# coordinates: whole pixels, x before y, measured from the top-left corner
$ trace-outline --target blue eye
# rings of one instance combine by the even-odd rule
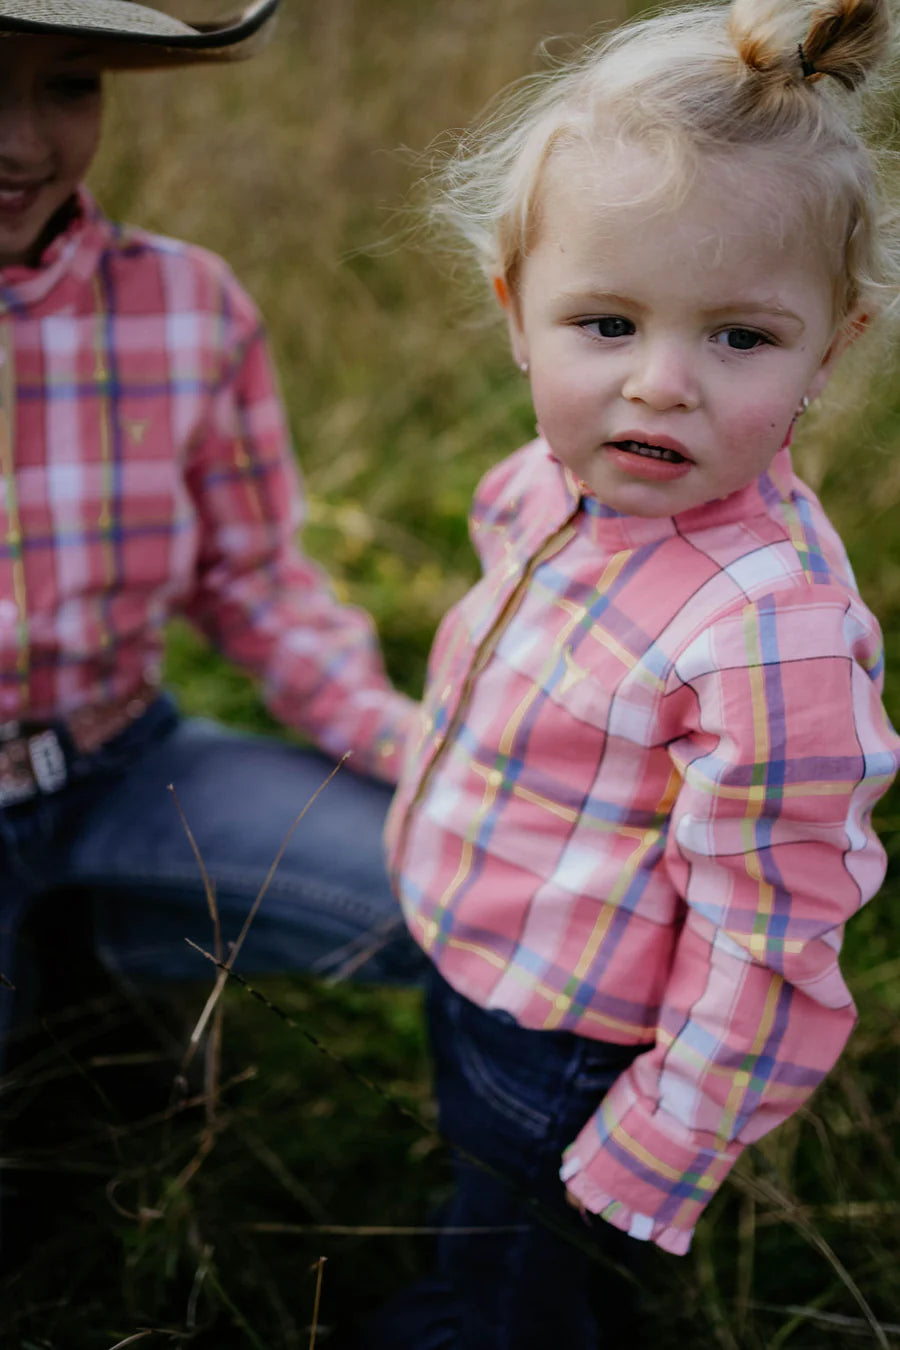
[[[579,326],[603,339],[617,339],[633,335],[635,331],[635,326],[633,322],[620,316],[604,316],[581,321]]]
[[[770,339],[758,331],[739,327],[731,327],[715,335],[715,341],[721,345],[726,345],[729,349],[737,351],[751,351],[761,345],[771,345]]]

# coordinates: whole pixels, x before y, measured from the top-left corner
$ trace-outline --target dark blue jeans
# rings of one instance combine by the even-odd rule
[[[200,869],[167,785],[172,783],[213,883],[225,944],[234,939],[292,823],[334,766],[325,757],[273,738],[239,735],[211,722],[182,718],[164,695],[136,723],[92,756],[70,756],[70,780],[61,791],[0,810],[0,973],[19,988],[19,1015],[28,978],[28,956],[21,940],[26,915],[50,892],[87,908],[101,962],[125,984],[144,989],[168,980],[213,980],[216,971],[185,939],[212,951],[213,934]],[[343,768],[314,804],[291,839],[235,966],[244,974],[291,971],[399,982],[416,981],[427,963],[407,933],[384,869],[381,835],[391,789]],[[0,1054],[16,1009],[16,995],[0,984]],[[60,934],[73,928],[60,922]]]
[[[456,993],[435,971],[428,976],[428,1010],[441,1133],[453,1149],[457,1190],[440,1219],[445,1231],[438,1240],[436,1277],[401,1295],[371,1321],[360,1344],[371,1350],[587,1350],[612,1343],[612,1321],[619,1323],[629,1302],[641,1245],[600,1220],[585,1219],[568,1204],[558,1175],[562,1155],[615,1080],[641,1049],[591,1040],[568,1033],[523,1029],[506,1013],[485,1011]],[[468,1229],[499,1229],[503,1232],[459,1233]]]

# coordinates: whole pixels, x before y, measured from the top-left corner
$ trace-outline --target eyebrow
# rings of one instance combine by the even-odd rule
[[[737,297],[731,301],[701,310],[702,316],[711,321],[737,315],[763,316],[788,321],[804,331],[806,326],[802,318],[793,311],[773,301],[760,301],[753,298]],[[606,291],[594,290],[589,286],[581,290],[561,292],[559,298],[563,303],[597,305],[603,307],[623,308],[644,312],[649,306],[633,298]]]
[[[738,298],[733,301],[723,305],[719,305],[703,311],[704,315],[712,319],[738,313],[747,313],[757,315],[763,315],[786,320],[792,322],[802,329],[806,327],[802,318],[792,310],[773,302],[761,302],[754,299]]]

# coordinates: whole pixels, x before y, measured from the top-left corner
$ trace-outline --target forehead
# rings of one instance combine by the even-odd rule
[[[664,267],[686,265],[700,270],[704,278],[739,267],[755,270],[804,262],[829,271],[826,249],[811,247],[806,207],[787,176],[753,153],[740,151],[723,160],[690,163],[639,146],[610,140],[591,145],[578,143],[561,148],[547,161],[537,197],[532,251],[544,243],[559,267],[569,269],[606,263],[632,269],[639,275],[658,260]]]
[[[539,192],[539,214],[546,228],[564,229],[566,220],[577,221],[580,230],[592,229],[599,236],[621,237],[623,229],[677,234],[684,223],[707,221],[709,238],[729,237],[754,241],[793,234],[802,205],[788,178],[750,153],[739,152],[717,161],[685,159],[676,152],[663,154],[632,143],[601,142],[597,145],[573,144],[554,153],[547,162]]]
[[[25,35],[0,32],[0,67],[4,72],[37,73],[43,70],[54,70],[70,66],[100,69],[113,64],[113,46],[68,35]]]

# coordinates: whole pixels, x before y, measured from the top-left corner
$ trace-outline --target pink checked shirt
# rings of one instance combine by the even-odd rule
[[[900,746],[880,703],[882,662],[879,628],[857,594],[842,545],[812,493],[793,476],[786,448],[760,480],[733,496],[667,519],[620,516],[600,504],[537,441],[489,472],[476,497],[472,525],[484,577],[444,621],[435,642],[419,735],[413,738],[388,826],[395,880],[412,932],[452,986],[484,1008],[505,1009],[527,1028],[565,1029],[600,1040],[647,1045],[567,1151],[561,1173],[574,1197],[622,1229],[677,1253],[686,1251],[696,1219],[742,1150],[798,1109],[836,1059],[856,1016],[837,963],[843,924],[880,886],[885,862],[869,814],[898,767]]]
[[[361,612],[338,604],[322,575],[294,546],[301,504],[282,408],[258,314],[221,259],[195,247],[111,224],[84,193],[73,223],[51,245],[38,268],[7,268],[0,277],[0,723],[51,718],[133,692],[143,678],[158,680],[164,623],[175,612],[185,613],[229,656],[259,676],[270,710],[336,756],[352,748],[352,766],[393,779],[413,708],[386,681],[370,622]]]

